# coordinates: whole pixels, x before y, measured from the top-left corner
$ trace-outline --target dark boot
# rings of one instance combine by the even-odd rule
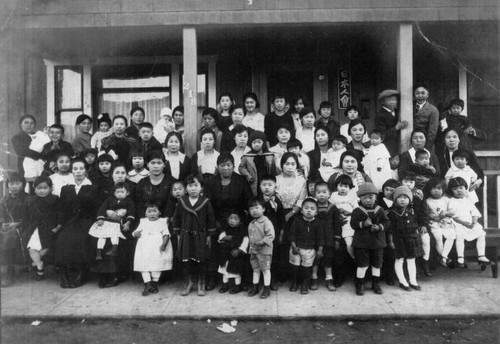
[[[99,274],[99,278],[98,287],[100,288],[104,288],[107,282],[106,274],[101,273]]]
[[[343,273],[340,268],[334,275],[333,282],[333,286],[336,288],[342,287],[344,279]]]
[[[208,272],[207,275],[205,290],[207,291],[211,291],[214,290],[217,284],[217,274],[212,272]]]
[[[296,292],[298,289],[297,283],[299,268],[298,266],[292,266],[291,269],[292,274],[291,275],[291,281],[290,292]]]
[[[116,274],[110,274],[110,275],[104,287],[107,288],[109,288],[114,287],[118,285],[118,278]]]
[[[425,260],[423,260],[422,263],[423,270],[425,275],[429,277],[432,276],[432,273],[429,266],[429,261]]]
[[[259,292],[259,284],[253,284],[252,287],[248,293],[248,296],[251,297],[252,297],[258,294]]]
[[[219,288],[219,293],[226,293],[229,289],[229,283],[223,283],[220,289]]]
[[[142,296],[148,296],[150,293],[151,285],[150,287],[150,282],[146,282],[145,284],[144,282],[144,288],[142,294]]]
[[[273,276],[271,280],[271,284],[270,289],[273,291],[277,291],[279,288],[279,284],[276,278]]]
[[[103,260],[102,253],[102,249],[97,249],[96,251],[96,255],[95,259],[96,261]]]
[[[311,277],[310,289],[313,290],[317,290],[318,288],[318,281],[317,277],[316,279],[312,279]]]
[[[364,295],[364,290],[363,279],[359,278],[355,278],[355,280],[356,294],[361,296]]]
[[[260,296],[260,299],[267,299],[270,295],[270,286],[264,286],[262,293]]]
[[[372,278],[372,290],[377,294],[381,294],[383,293],[381,288],[380,285],[380,278],[375,276],[373,277]]]
[[[240,283],[240,285],[233,284],[230,289],[229,292],[229,294],[236,294],[242,291],[243,291],[243,289]]]
[[[36,271],[35,279],[36,281],[40,281],[45,279],[45,272],[44,268],[40,269],[37,268]]]
[[[157,281],[151,281],[150,284],[150,292],[153,294],[155,294],[159,292],[158,283]]]
[[[303,294],[304,295],[309,293],[310,274],[310,268],[301,267],[301,294]]]
[[[113,256],[118,256],[118,245],[112,245],[112,247],[106,254],[106,255]]]
[[[68,270],[65,268],[61,268],[61,279],[60,284],[61,288],[69,288],[70,286],[70,284],[68,274]]]
[[[83,282],[84,269],[82,268],[78,268],[76,272],[76,275],[72,281],[70,278],[70,287],[73,288],[77,288],[81,286],[82,286]]]

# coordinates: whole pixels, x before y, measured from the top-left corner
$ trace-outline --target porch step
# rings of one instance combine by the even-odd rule
[[[494,258],[490,256],[495,254],[494,251],[496,250],[498,256],[500,253],[500,228],[489,228],[485,229],[486,233],[486,254],[490,259]],[[477,252],[474,244],[466,244],[465,250],[464,254],[466,258],[475,259],[477,258]]]

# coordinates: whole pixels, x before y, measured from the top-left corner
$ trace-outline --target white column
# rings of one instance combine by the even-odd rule
[[[47,125],[49,126],[55,123],[55,76],[54,63],[48,60],[43,59],[46,66],[47,79],[46,88],[46,97],[47,101],[46,110]]]
[[[196,32],[195,28],[183,28],[183,70],[184,74],[183,85],[183,93],[184,115],[185,120],[184,124],[185,130],[185,141],[184,143],[185,153],[189,156],[196,152],[196,137],[198,128],[197,99],[197,49]]]
[[[401,130],[401,152],[405,151],[409,149],[409,141],[411,133],[413,129],[413,41],[413,30],[412,23],[400,23],[399,28],[397,52],[398,57],[397,66],[397,73],[398,89],[401,95],[400,100],[400,117],[402,121],[406,120],[409,124],[406,129]]]
[[[89,65],[84,65],[83,68],[83,113],[87,114],[88,115],[92,118],[92,99],[91,76],[91,66]]]
[[[460,63],[459,66],[458,71],[459,77],[458,82],[459,80],[459,98],[463,100],[464,102],[464,108],[462,114],[462,115],[467,116],[467,101],[468,97],[467,88],[467,72],[465,63]]]
[[[172,63],[171,68],[171,80],[170,84],[171,92],[171,107],[172,111],[177,105],[178,107],[180,100],[180,91],[179,87],[180,83],[180,77],[179,64],[177,61]]]
[[[217,104],[216,77],[216,59],[212,58],[211,58],[208,64],[208,86],[207,90],[208,94],[208,106],[214,108],[216,108]]]

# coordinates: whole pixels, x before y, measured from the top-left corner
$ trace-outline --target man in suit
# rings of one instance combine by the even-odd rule
[[[399,112],[397,108],[399,97],[399,91],[387,89],[379,94],[378,99],[382,106],[375,116],[374,124],[376,129],[380,130],[385,136],[384,142],[391,156],[398,154],[400,149],[400,130],[406,128],[409,124],[405,121],[400,121],[399,116]]]
[[[439,112],[436,107],[428,102],[429,94],[428,89],[425,85],[416,86],[414,93],[416,104],[415,103],[414,122],[414,129],[421,129],[426,135],[427,139],[425,148],[430,151],[433,149],[439,126]]]

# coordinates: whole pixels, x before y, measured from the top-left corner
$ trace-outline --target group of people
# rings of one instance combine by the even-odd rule
[[[379,94],[381,108],[374,118],[375,129],[368,133],[357,106],[352,105],[343,112],[348,122],[339,126],[331,102],[323,101],[316,112],[302,95],[290,102],[282,95],[273,96],[270,113],[264,116],[259,110],[259,101],[254,93],[246,93],[241,106],[227,93],[220,96],[218,109],[206,108],[203,112],[197,152],[190,158],[183,153],[183,107],[163,112],[158,124],[147,123],[145,110],[137,106],[130,111],[131,123],[124,115],[99,115],[96,134],[91,135],[92,119],[83,113],[76,120],[79,133],[71,144],[64,141],[64,128],[56,123],[48,128],[48,141],[39,143],[43,134],[35,130],[36,120],[27,114],[20,119],[20,133],[13,137],[12,144],[19,158],[18,171],[10,174],[7,183],[9,193],[0,203],[0,219],[2,226],[2,287],[13,283],[14,266],[20,254],[29,253],[36,280],[45,278],[45,265],[53,263],[61,274],[61,288],[76,288],[83,284],[90,269],[99,275],[99,287],[112,287],[139,271],[144,282],[143,296],[157,293],[162,272],[178,269],[184,274],[185,284],[181,295],[188,295],[195,286],[200,297],[220,284],[219,292],[235,294],[245,290],[264,299],[286,281],[290,281],[290,291],[305,294],[319,287],[319,276],[324,274],[325,287],[332,292],[342,285],[346,274],[355,273],[355,291],[363,296],[365,275],[370,267],[373,292],[381,294],[380,278],[407,291],[418,290],[416,259],[421,260],[424,275],[432,276],[429,264],[433,242],[439,263],[446,267],[453,263],[464,269],[464,242],[476,240],[478,262],[484,269],[490,262],[485,256],[485,233],[478,221],[481,215],[475,205],[478,200],[475,192],[484,177],[473,152],[460,144],[472,129],[469,119],[460,114],[465,104],[458,99],[452,101],[448,112],[442,115],[428,101],[428,91],[424,86],[415,89],[416,106],[410,150],[399,154],[400,131],[409,124],[399,119],[397,90],[386,90]],[[454,246],[456,250],[456,263],[449,258]],[[408,278],[402,268],[406,262]]]

